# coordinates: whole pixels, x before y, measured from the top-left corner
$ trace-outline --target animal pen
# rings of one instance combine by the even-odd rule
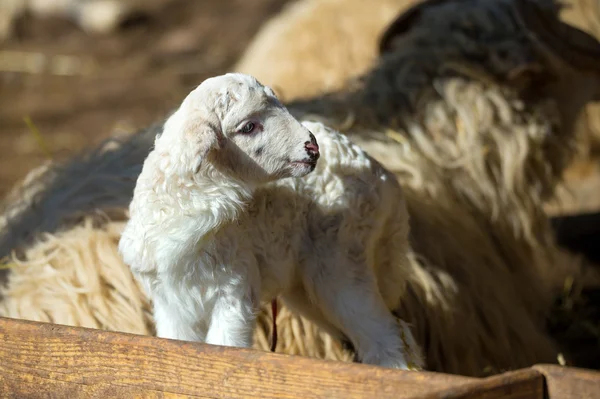
[[[62,165],[45,166],[31,172],[0,205],[0,256],[11,261],[9,282],[0,295],[0,398],[80,397],[319,398],[475,398],[543,399],[600,398],[600,371],[553,364],[559,352],[545,327],[546,317],[567,276],[580,285],[600,286],[586,265],[555,242],[549,219],[543,210],[576,152],[575,114],[600,99],[600,42],[566,26],[558,19],[551,0],[427,0],[399,15],[375,51],[375,38],[404,6],[404,0],[381,1],[381,22],[361,17],[372,7],[366,0],[300,0],[266,25],[235,68],[277,87],[294,117],[323,120],[359,142],[397,174],[407,192],[414,229],[412,265],[418,272],[401,311],[411,319],[420,341],[427,343],[428,371],[401,371],[348,362],[352,356],[339,344],[284,307],[279,312],[280,339],[277,353],[268,352],[271,315],[263,307],[253,350],[155,338],[146,300],[115,251],[138,171],[161,124],[101,146]],[[335,23],[317,24],[329,13],[335,21],[357,16],[336,34],[354,45],[355,55],[347,58],[345,46],[319,46],[337,36],[326,31]],[[559,244],[584,245],[563,220],[559,228]],[[322,57],[337,51],[353,63],[331,66],[337,75],[321,65]],[[304,54],[292,45],[295,39],[308,45]],[[580,357],[594,357],[595,340]],[[265,66],[265,53],[279,55]],[[309,7],[322,7],[321,12],[308,14]],[[10,255],[15,248],[22,248],[22,256]],[[297,39],[304,32],[315,41]],[[344,15],[338,7],[356,8]],[[305,66],[301,70],[285,69],[290,65]],[[172,91],[173,82],[167,82],[165,92]]]
[[[539,365],[486,378],[473,378],[430,372],[399,371],[372,366],[290,356],[254,350],[215,346],[121,333],[4,318],[0,318],[0,395],[7,398],[39,398],[46,397],[69,398],[111,398],[115,397],[174,398],[184,397],[203,398],[339,398],[349,399],[370,398],[395,398],[534,399],[587,399],[600,398],[600,372],[550,365]]]

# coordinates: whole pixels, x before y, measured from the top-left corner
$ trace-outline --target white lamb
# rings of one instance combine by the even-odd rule
[[[188,95],[179,108],[168,120],[145,162],[130,205],[130,218],[119,244],[119,252],[152,298],[158,337],[250,348],[259,304],[280,296],[288,306],[318,323],[321,327],[352,344],[361,362],[406,370],[411,362],[419,369],[423,361],[408,326],[391,313],[398,307],[408,274],[408,216],[402,191],[394,177],[344,136],[318,123],[297,122],[271,91],[247,74],[227,74],[206,80]]]

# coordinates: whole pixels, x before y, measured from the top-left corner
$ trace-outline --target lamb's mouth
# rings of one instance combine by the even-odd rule
[[[291,166],[309,167],[311,172],[316,168],[317,160],[306,159],[304,160],[298,161],[294,161],[290,162]]]
[[[308,159],[309,160],[295,161],[291,162],[292,165],[302,165],[309,166],[314,169],[316,167],[317,161]]]

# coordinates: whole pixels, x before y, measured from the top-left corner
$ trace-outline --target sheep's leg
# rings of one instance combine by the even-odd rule
[[[331,336],[340,340],[344,349],[354,354],[354,361],[359,362],[356,351],[349,339],[336,327],[330,323],[321,310],[312,303],[307,296],[306,292],[303,287],[299,287],[285,293],[282,297],[283,301],[291,311],[302,315],[310,320],[314,323],[321,329],[331,335]]]
[[[258,304],[255,295],[247,295],[240,297],[232,293],[228,295],[222,295],[217,299],[213,309],[210,324],[205,342],[209,344],[226,346],[243,347],[249,348],[252,344],[254,327],[258,310]]]
[[[406,349],[401,336],[401,328],[381,297],[374,279],[367,276],[353,276],[346,274],[345,276],[335,275],[335,282],[314,280],[313,291],[316,302],[333,325],[337,325],[340,329],[350,340],[354,346],[361,362],[386,367],[402,369],[409,369],[409,364],[404,354]],[[356,265],[346,270],[366,270],[369,268]]]
[[[339,329],[330,323],[321,310],[312,303],[309,299],[306,292],[303,287],[298,287],[288,291],[282,295],[283,303],[293,312],[300,314],[309,319],[323,330],[335,337],[341,340],[348,340]]]
[[[203,341],[206,332],[200,328],[201,324],[195,315],[186,313],[184,308],[176,304],[171,306],[160,298],[154,298],[154,317],[156,324],[157,337],[190,341]]]

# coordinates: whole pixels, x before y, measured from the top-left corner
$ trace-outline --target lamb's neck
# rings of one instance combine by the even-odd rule
[[[177,201],[182,217],[193,217],[197,223],[194,223],[194,235],[201,237],[210,235],[224,225],[234,222],[238,219],[240,214],[244,212],[253,195],[254,188],[249,185],[219,176],[213,173],[194,176],[191,182],[185,184],[185,188],[177,193]]]
[[[246,186],[230,182],[222,182],[214,185],[210,184],[202,185],[198,185],[191,193],[193,201],[192,201],[194,209],[205,214],[206,211],[215,212],[221,217],[228,219],[225,215],[235,215],[240,211],[244,210],[248,202],[252,198],[253,189]]]

